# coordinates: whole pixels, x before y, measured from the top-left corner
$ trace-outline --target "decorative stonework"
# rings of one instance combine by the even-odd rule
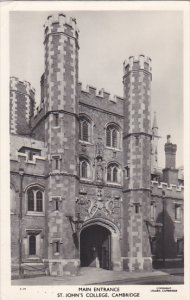
[[[91,197],[87,190],[87,194],[83,193],[80,193],[80,195],[79,199],[77,203],[77,211],[79,211],[82,220],[85,221],[91,218],[99,217],[110,220],[111,221],[119,228],[121,227],[120,221],[121,207],[121,198],[119,194],[113,194],[107,191],[107,189],[101,187],[97,187],[95,193],[96,194],[92,196]]]
[[[96,144],[96,156],[95,154],[96,158],[102,158],[103,160],[104,154],[104,147],[105,149],[103,142],[102,144],[102,139],[100,138],[98,138],[98,142]]]

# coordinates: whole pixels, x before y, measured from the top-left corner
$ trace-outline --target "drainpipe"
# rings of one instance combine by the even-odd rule
[[[24,169],[20,168],[19,170],[20,182],[19,201],[20,199],[19,204],[19,278],[22,278],[22,247],[22,210],[23,204],[22,206],[23,198],[23,181],[24,173]]]

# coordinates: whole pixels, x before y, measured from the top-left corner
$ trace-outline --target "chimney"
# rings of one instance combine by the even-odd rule
[[[171,136],[169,135],[167,135],[167,142],[165,145],[165,168],[163,171],[163,181],[167,183],[169,184],[167,185],[173,184],[178,185],[178,171],[176,168],[176,157],[177,145],[172,143],[171,142]]]

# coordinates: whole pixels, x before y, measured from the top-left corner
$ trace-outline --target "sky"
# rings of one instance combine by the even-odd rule
[[[152,120],[154,112],[156,110],[159,130],[159,166],[164,167],[165,162],[164,145],[166,141],[166,135],[171,133],[171,141],[177,145],[176,167],[183,166],[183,41],[182,12],[178,11],[126,11],[63,11],[66,15],[76,18],[79,30],[79,44],[80,48],[79,53],[79,80],[84,85],[91,84],[99,89],[103,88],[112,94],[123,96],[123,86],[122,82],[123,70],[123,61],[130,56],[137,56],[141,54],[148,56],[152,59],[152,98],[151,102]],[[44,36],[44,32],[43,25],[48,15],[52,13],[51,11],[42,11],[38,12],[34,11],[15,11],[10,13],[10,75],[18,77],[21,80],[28,80],[36,90],[36,99],[39,104],[40,96],[40,78],[44,71],[44,48],[43,44]]]

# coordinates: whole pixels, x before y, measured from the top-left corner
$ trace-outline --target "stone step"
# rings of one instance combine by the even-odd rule
[[[47,271],[45,265],[43,263],[35,262],[30,262],[32,263],[26,262],[28,263],[22,263],[22,276],[25,277],[31,277],[36,276],[47,275]],[[18,277],[19,275],[19,267],[18,265],[14,265],[11,270],[12,278],[13,279]]]
[[[26,263],[22,264],[22,267],[24,276],[44,275],[46,275],[46,269],[43,263],[39,263],[34,262],[30,263]]]

